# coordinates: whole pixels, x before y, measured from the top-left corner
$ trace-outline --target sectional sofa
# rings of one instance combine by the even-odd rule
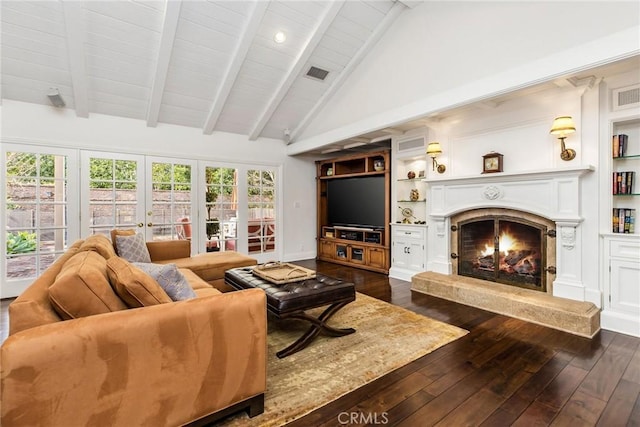
[[[255,259],[235,252],[221,252],[190,256],[188,242],[176,241],[147,244],[152,263],[175,264],[195,294],[194,298],[174,302],[139,270],[117,255],[109,238],[100,234],[76,242],[32,283],[9,307],[9,336],[1,348],[1,426],[122,426],[145,425],[161,426],[200,425],[244,408],[251,417],[262,412],[266,385],[266,303],[263,291],[253,290],[223,293],[218,289],[226,269],[256,264]]]

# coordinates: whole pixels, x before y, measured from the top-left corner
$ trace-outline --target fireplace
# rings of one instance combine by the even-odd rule
[[[546,239],[547,227],[541,224],[528,221],[519,218],[504,216],[484,216],[460,222],[455,228],[458,240],[458,254],[453,255],[458,263],[457,271],[459,275],[472,277],[546,292],[546,278],[543,273],[546,269]]]
[[[451,231],[450,236],[452,271],[455,274],[544,292],[548,292],[555,274],[555,231],[553,222],[546,218],[526,212],[510,209],[484,208],[465,211],[451,217]]]
[[[454,301],[592,337],[599,328],[599,307],[601,299],[600,290],[587,287],[583,281],[583,256],[589,252],[584,246],[582,237],[585,227],[580,211],[581,201],[581,178],[593,171],[593,167],[580,167],[512,173],[508,172],[451,178],[441,177],[429,180],[428,207],[428,239],[426,271],[412,278],[412,289]],[[519,244],[508,248],[506,239],[501,239],[503,231]],[[597,285],[598,279],[592,277],[588,281]],[[510,249],[516,256],[508,257]],[[508,254],[501,253],[504,248]]]

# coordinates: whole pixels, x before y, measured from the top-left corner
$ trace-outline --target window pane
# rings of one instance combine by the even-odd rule
[[[110,181],[110,182],[114,180],[114,175],[113,173],[114,169],[113,160],[107,159],[90,158],[90,171],[89,175],[91,180],[102,181]],[[102,188],[107,188],[105,187],[99,187]]]
[[[249,252],[270,252],[275,250],[275,172],[268,170],[250,170],[247,174],[248,190],[248,236],[249,234],[248,244]]]
[[[22,279],[36,276],[37,257],[32,255],[33,256],[8,256],[7,261],[7,278],[12,279]]]
[[[67,157],[53,154],[14,152],[7,152],[5,158],[6,164],[6,222],[7,230],[5,246],[6,253],[7,279],[21,279],[34,277],[63,251],[66,244],[67,207],[65,202],[67,197]]]
[[[182,239],[191,239],[191,229],[190,218],[192,214],[191,203],[191,166],[159,162],[153,162],[152,167],[152,189],[153,233],[154,239],[164,240],[173,238]]]
[[[114,168],[115,176],[115,180],[122,183],[126,183],[135,184],[137,181],[137,162],[130,160],[115,160]]]

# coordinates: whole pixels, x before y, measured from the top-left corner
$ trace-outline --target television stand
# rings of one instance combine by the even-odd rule
[[[389,212],[390,200],[390,160],[389,151],[378,151],[316,162],[317,168],[318,222],[318,251],[317,259],[388,274],[390,259],[390,216]],[[381,228],[376,228],[368,226],[342,226],[329,223],[327,196],[328,182],[332,180],[358,177],[372,175],[384,175],[385,187],[384,201],[385,205],[385,226]]]

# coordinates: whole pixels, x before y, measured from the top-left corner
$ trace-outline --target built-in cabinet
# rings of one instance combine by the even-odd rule
[[[625,235],[617,236],[609,235],[604,237],[604,257],[608,262],[608,266],[605,271],[605,299],[601,316],[601,323],[603,328],[637,336],[640,336],[640,241],[632,236]]]
[[[392,254],[391,267],[389,273],[390,277],[409,281],[413,275],[426,270],[427,202],[426,196],[428,188],[425,179],[427,172],[426,143],[427,133],[426,128],[424,131],[413,135],[395,138],[392,145],[392,218],[393,222],[391,226]]]
[[[379,151],[325,160],[316,162],[317,170],[318,220],[318,259],[384,273],[389,272],[390,254],[390,155],[389,151]],[[363,224],[337,224],[332,221],[332,217],[336,216],[336,201],[330,199],[337,196],[331,193],[332,181],[352,181],[369,177],[380,177],[382,182],[369,182],[377,190],[371,190],[356,184],[351,188],[380,192],[372,195],[376,200],[375,210],[382,209],[379,220],[366,215],[339,215],[346,223],[352,218],[356,223],[360,217],[364,223],[369,219],[381,223],[374,226]],[[361,194],[343,195],[344,209],[359,209],[358,204],[354,202]],[[362,184],[366,186],[366,181],[361,180]],[[336,190],[341,186],[333,186]],[[349,188],[348,185],[341,188]]]
[[[392,266],[390,272],[390,276],[396,278],[409,281],[414,274],[426,270],[427,226],[396,224],[392,224]]]
[[[601,146],[608,151],[601,156],[604,166],[601,177],[607,187],[605,191],[610,196],[604,198],[606,209],[603,213],[602,227],[603,279],[603,310],[601,314],[601,324],[603,328],[637,336],[640,336],[640,235],[637,228],[636,218],[640,208],[640,189],[637,182],[640,171],[640,115],[637,108],[616,108],[617,93],[624,93],[625,89],[608,89],[606,99],[613,102],[605,108],[604,118],[606,131]]]

